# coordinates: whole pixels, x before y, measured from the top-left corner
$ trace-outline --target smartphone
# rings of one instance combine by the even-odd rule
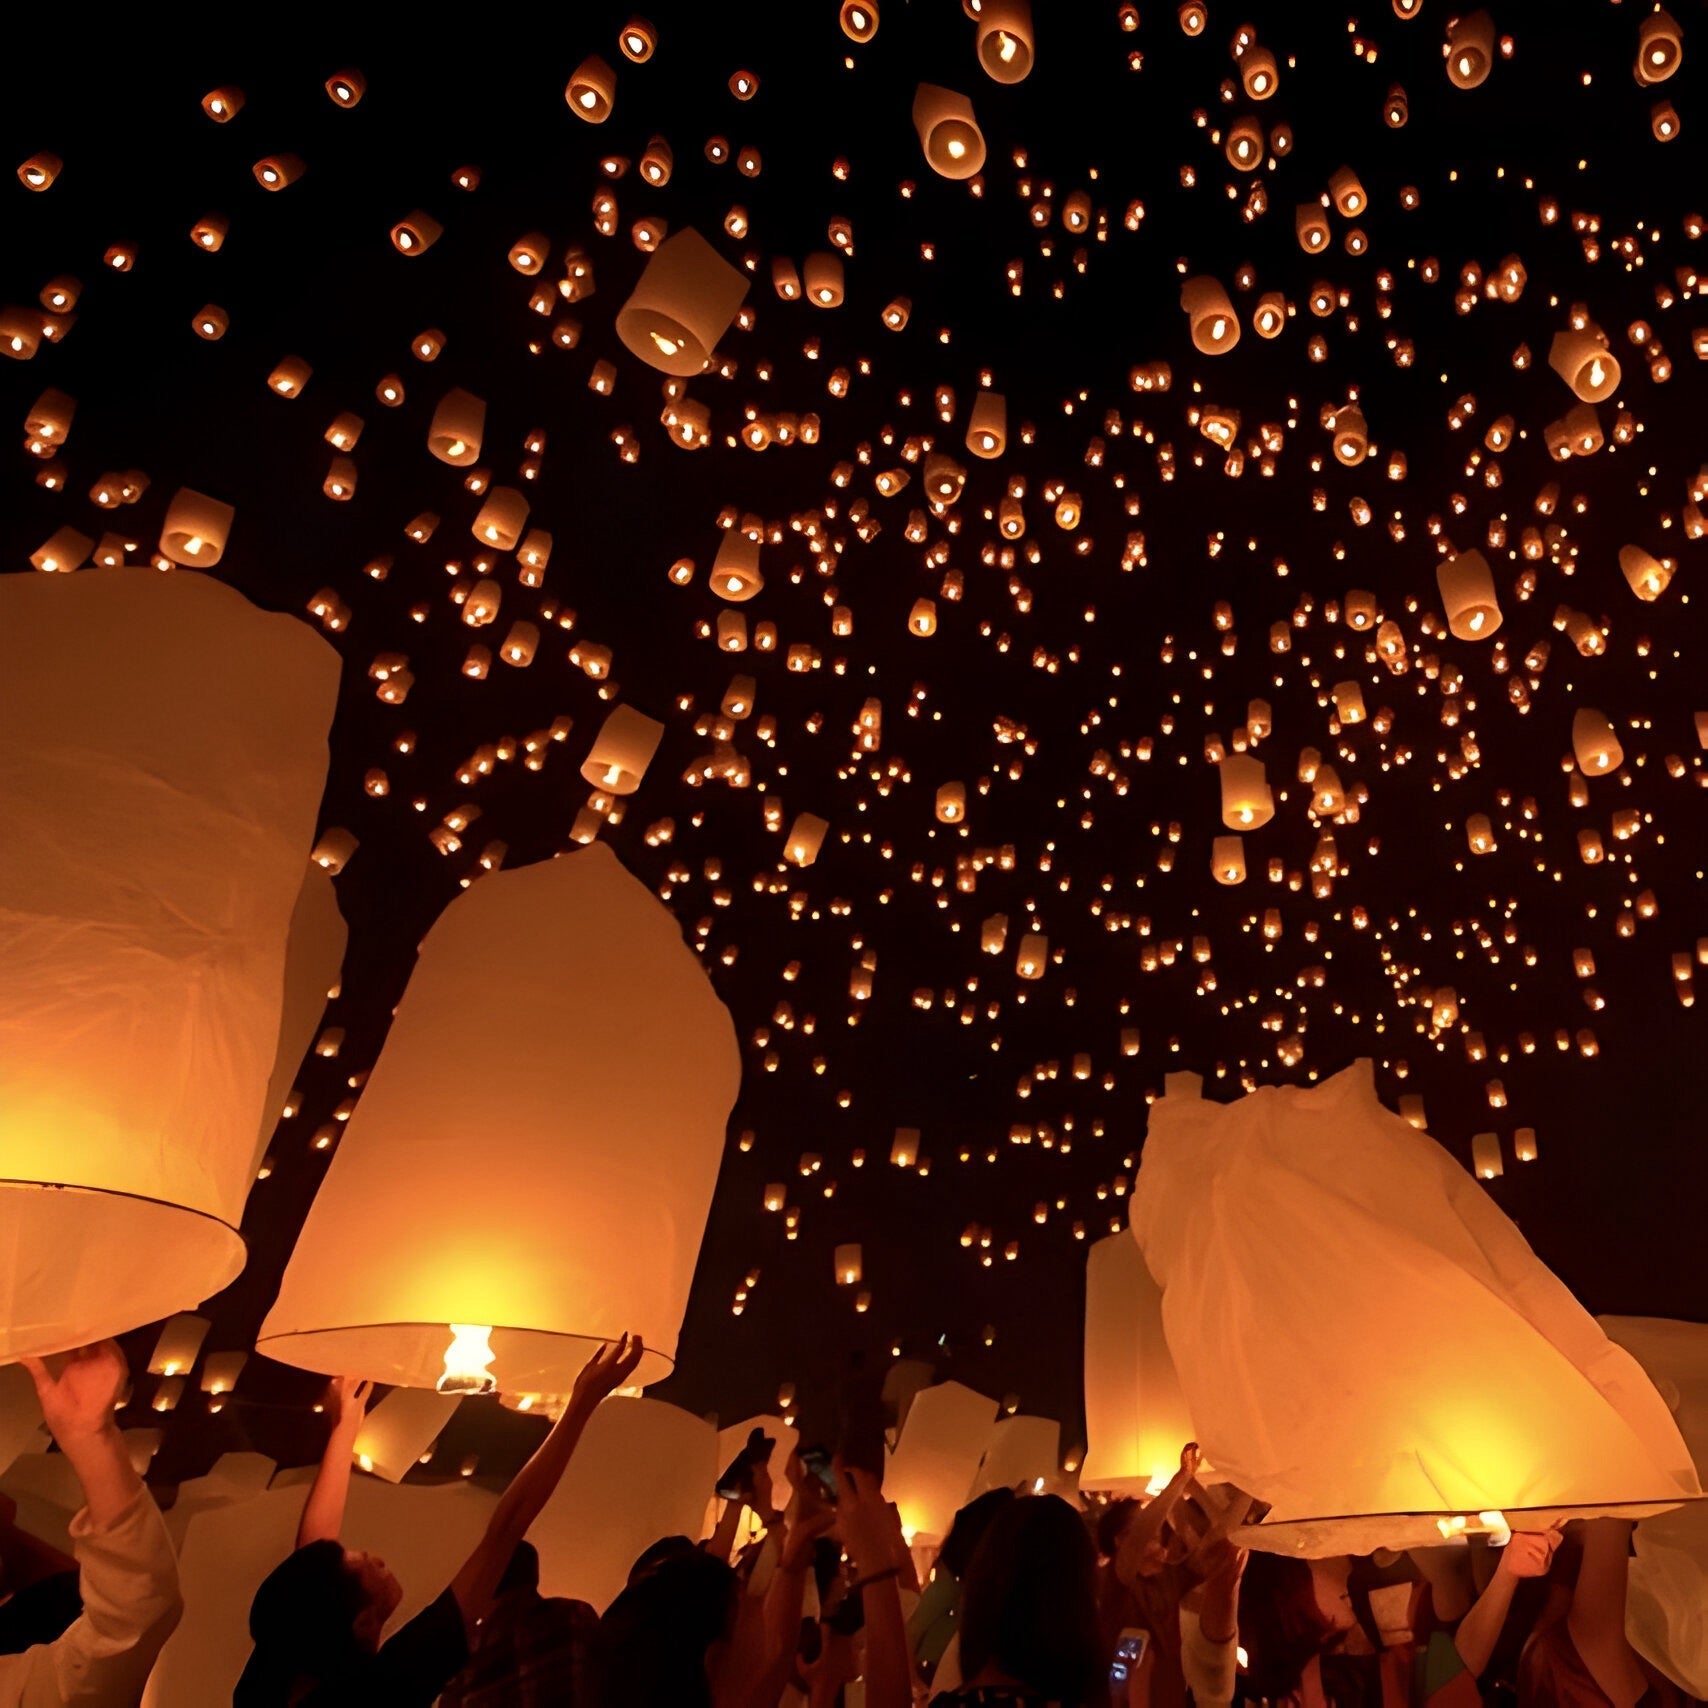
[[[799,1450],[798,1455],[803,1467],[821,1481],[827,1498],[832,1502],[837,1501],[838,1493],[836,1479],[829,1452],[820,1445]]]
[[[776,1445],[774,1439],[766,1436],[762,1428],[755,1428],[736,1458],[716,1483],[715,1490],[719,1497],[728,1500],[743,1498],[751,1491],[753,1484],[753,1469],[768,1461]]]
[[[1150,1639],[1149,1631],[1128,1626],[1121,1631],[1110,1668],[1110,1682],[1112,1687],[1123,1687],[1142,1664]]]

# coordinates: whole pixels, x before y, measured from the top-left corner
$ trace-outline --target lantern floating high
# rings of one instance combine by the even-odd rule
[[[460,388],[452,388],[441,399],[435,409],[428,433],[428,448],[434,457],[452,466],[465,467],[478,463],[483,440],[486,409],[485,401]]]
[[[1451,633],[1459,639],[1481,640],[1490,638],[1501,626],[1502,618],[1491,570],[1482,552],[1472,550],[1445,558],[1437,567],[1437,581]]]
[[[732,323],[748,290],[748,279],[728,262],[692,227],[683,227],[657,247],[616,318],[616,331],[626,347],[649,365],[670,374],[689,378],[703,371],[711,359],[717,343]]]
[[[1034,52],[1031,0],[983,0],[977,11],[976,46],[981,65],[996,82],[1011,84],[1024,80],[1032,68]]]
[[[1604,775],[1616,770],[1624,761],[1624,752],[1611,722],[1604,713],[1592,708],[1580,707],[1574,714],[1571,729],[1573,751],[1579,770],[1586,776]]]
[[[928,164],[941,176],[954,180],[969,179],[981,171],[986,159],[986,144],[968,97],[935,84],[921,83],[916,90],[912,111],[915,128]]]
[[[1555,335],[1550,346],[1549,364],[1580,400],[1589,403],[1599,403],[1611,398],[1617,390],[1621,379],[1621,365],[1593,329],[1561,331]]]
[[[1240,324],[1225,290],[1214,277],[1202,275],[1186,279],[1182,287],[1180,303],[1187,314],[1194,346],[1204,354],[1224,354],[1233,349],[1240,338]]]

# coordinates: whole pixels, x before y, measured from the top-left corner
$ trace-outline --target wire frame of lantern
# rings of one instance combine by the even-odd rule
[[[0,1286],[0,1359],[60,1350],[168,1316],[219,1291],[243,1265],[238,1226],[251,1182],[281,1020],[288,936],[323,786],[339,662],[330,647],[295,618],[261,613],[227,586],[197,574],[103,567],[73,577],[11,576],[0,582],[0,806],[9,829],[0,877],[0,1156],[0,1244],[10,1254]]]
[[[689,226],[670,235],[653,253],[634,288],[617,315],[616,329],[626,348],[653,367],[666,373],[689,378],[704,371],[718,342],[734,320],[749,287],[746,276],[722,258],[706,239]]]
[[[734,1027],[669,913],[602,843],[529,867],[495,872],[458,894],[428,933],[384,1046],[315,1201],[257,1344],[268,1355],[309,1368],[449,1391],[567,1392],[593,1346],[632,1328],[647,1341],[638,1384],[658,1380],[671,1366],[740,1072]],[[507,1071],[495,1076],[472,1068],[466,1017],[476,1011],[504,1015]]]

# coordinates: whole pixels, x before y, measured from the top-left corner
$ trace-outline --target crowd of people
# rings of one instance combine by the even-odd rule
[[[253,1649],[233,1699],[236,1708],[547,1708],[909,1708],[912,1703],[1127,1708],[1225,1708],[1236,1700],[1314,1708],[1473,1708],[1476,1702],[1622,1708],[1684,1700],[1628,1643],[1624,1620],[1630,1524],[1604,1517],[1512,1536],[1503,1548],[1459,1541],[1408,1553],[1306,1560],[1235,1545],[1250,1499],[1199,1479],[1198,1449],[1186,1445],[1173,1480],[1150,1496],[1099,1500],[997,1488],[969,1502],[935,1550],[908,1538],[882,1487],[882,1452],[839,1450],[823,1469],[792,1453],[783,1488],[772,1486],[769,1442],[757,1439],[720,1483],[734,1491],[711,1538],[663,1537],[644,1550],[608,1608],[544,1596],[527,1532],[557,1485],[595,1408],[633,1375],[644,1348],[627,1337],[591,1358],[548,1436],[501,1497],[474,1552],[425,1609],[387,1636],[404,1591],[386,1562],[339,1539],[367,1384],[337,1379],[329,1390],[330,1441],[304,1505],[294,1550],[262,1583],[249,1612]],[[182,1609],[174,1553],[158,1508],[132,1466],[113,1420],[126,1366],[107,1342],[47,1364],[28,1360],[46,1423],[80,1483],[85,1503],[74,1521],[75,1594],[58,1570],[54,1595],[29,1598],[0,1576],[0,1705],[134,1705]]]

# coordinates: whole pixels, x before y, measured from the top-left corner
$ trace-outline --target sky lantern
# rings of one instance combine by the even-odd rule
[[[758,541],[739,528],[726,529],[719,542],[709,578],[712,589],[719,597],[734,604],[753,599],[764,587],[764,579],[759,567],[760,547]]]
[[[318,1194],[257,1344],[269,1356],[316,1369],[449,1392],[567,1392],[593,1344],[635,1329],[648,1344],[637,1382],[656,1381],[670,1369],[740,1071],[732,1026],[671,917],[602,843],[530,867],[498,871],[456,896],[429,932],[387,1039]],[[490,1067],[469,1055],[469,1013],[490,1014],[503,1039]]]
[[[0,763],[7,850],[0,862],[0,1137],[7,1159],[0,1208],[9,1252],[0,1356],[61,1350],[192,1306],[229,1282],[244,1261],[238,1233],[280,1029],[287,942],[322,790],[338,667],[330,648],[296,619],[261,613],[228,587],[194,574],[96,568],[74,577],[10,576],[0,580],[5,691]]]
[[[615,93],[615,72],[603,58],[596,54],[587,56],[572,74],[565,88],[564,99],[576,116],[589,123],[602,123],[612,112]]]
[[[1268,823],[1274,815],[1273,794],[1267,781],[1264,763],[1250,754],[1226,755],[1219,763],[1222,821],[1230,830],[1241,831],[1257,829]]]
[[[485,401],[461,388],[451,388],[436,405],[428,434],[428,447],[433,456],[452,466],[463,467],[474,465],[479,461],[483,439],[486,411]]]
[[[1569,329],[1555,334],[1549,350],[1549,365],[1584,403],[1599,403],[1613,397],[1620,384],[1621,366],[1597,328],[1587,325],[1583,330]]]
[[[1624,752],[1610,720],[1599,710],[1581,706],[1574,712],[1571,729],[1573,751],[1580,771],[1586,776],[1599,776],[1617,770],[1624,760]]]
[[[982,0],[977,12],[976,46],[981,66],[998,83],[1014,84],[1025,80],[1032,67],[1034,50],[1031,0]]]
[[[921,1388],[912,1398],[899,1437],[884,1473],[884,1495],[897,1506],[905,1536],[912,1545],[922,1539],[939,1542],[946,1536],[955,1514],[969,1497],[997,1420],[997,1402],[956,1381]]]
[[[1131,1200],[1132,1228],[1161,1287],[1164,1331],[1205,1458],[1241,1489],[1272,1505],[1268,1517],[1238,1534],[1245,1544],[1311,1556],[1439,1541],[1439,1525],[1494,1512],[1510,1528],[1543,1528],[1555,1518],[1623,1507],[1625,1516],[1665,1509],[1698,1493],[1696,1474],[1664,1402],[1633,1359],[1612,1344],[1448,1151],[1377,1103],[1370,1061],[1364,1060],[1314,1087],[1266,1087],[1224,1106],[1172,1088],[1151,1110],[1145,1150]]]
[[[839,23],[845,35],[854,42],[863,44],[875,38],[880,20],[879,8],[874,0],[842,0],[839,10]]]
[[[748,289],[748,280],[690,226],[674,231],[652,254],[634,288],[616,316],[616,331],[626,347],[649,365],[668,374],[690,377],[701,373],[712,359],[716,345],[734,320]]]
[[[1220,355],[1231,351],[1239,341],[1240,323],[1224,288],[1214,277],[1201,275],[1187,278],[1182,285],[1181,304],[1188,317],[1194,346],[1202,353]]]
[[[1492,67],[1495,51],[1495,27],[1489,12],[1481,9],[1449,18],[1446,37],[1446,66],[1449,78],[1455,87],[1462,90],[1474,89],[1485,81]]]
[[[968,97],[934,84],[920,83],[913,101],[913,122],[927,161],[940,176],[956,180],[971,178],[983,169],[987,147]]]
[[[1437,567],[1437,583],[1451,632],[1458,638],[1468,640],[1487,640],[1500,628],[1502,619],[1492,574],[1486,559],[1480,551],[1471,550],[1444,558]]]

